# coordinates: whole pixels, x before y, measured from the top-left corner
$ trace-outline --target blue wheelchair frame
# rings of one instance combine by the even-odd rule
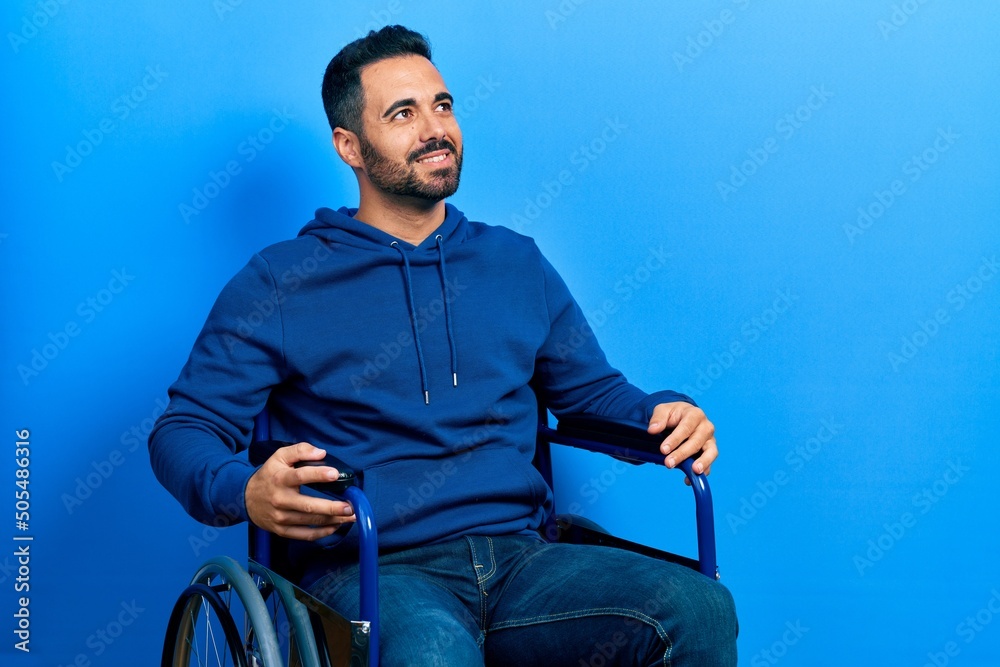
[[[534,462],[548,485],[553,486],[550,444],[554,443],[609,455],[634,464],[649,463],[662,465],[664,457],[658,449],[666,433],[650,436],[643,427],[631,422],[587,415],[562,416],[555,429],[548,426],[547,413],[541,409]],[[580,516],[552,514],[544,532],[547,540],[618,547],[690,567],[709,577],[718,579],[712,498],[706,475],[693,473],[691,460],[684,460],[679,467],[691,482],[695,500],[698,556],[695,560],[614,537],[592,522]],[[359,533],[360,618],[356,621],[365,637],[368,666],[377,667],[379,658],[378,535],[371,506],[360,487],[353,485],[332,496],[353,506]],[[250,524],[249,553],[251,561],[281,573],[280,538]],[[265,410],[254,422],[254,443],[270,441],[269,417]],[[262,460],[267,458],[258,451],[256,458]],[[255,453],[251,444],[251,461]]]

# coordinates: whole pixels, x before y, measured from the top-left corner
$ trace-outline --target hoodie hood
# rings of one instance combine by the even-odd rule
[[[469,223],[464,214],[452,205],[445,203],[445,220],[425,239],[419,245],[415,246],[355,218],[358,208],[342,207],[336,210],[324,207],[317,210],[314,218],[300,230],[299,236],[311,235],[329,241],[369,250],[382,250],[388,253],[396,254],[393,243],[397,243],[402,249],[412,252],[411,260],[429,256],[436,260],[437,253],[435,249],[438,244],[437,237],[441,235],[441,242],[449,246],[459,244],[465,241],[469,233]]]

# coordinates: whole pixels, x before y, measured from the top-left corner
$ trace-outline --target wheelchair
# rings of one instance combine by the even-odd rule
[[[251,525],[249,530],[248,563],[246,569],[230,557],[213,557],[199,568],[172,608],[164,642],[161,665],[167,667],[198,665],[249,667],[379,667],[378,537],[373,512],[354,471],[342,471],[341,479],[315,489],[351,504],[356,515],[355,530],[359,530],[360,612],[358,620],[345,619],[295,585],[294,565],[286,555],[289,541]],[[547,413],[540,409],[534,464],[551,488],[552,480],[551,443],[607,454],[625,462],[663,464],[659,446],[665,434],[649,435],[643,426],[630,422],[587,415],[564,415],[553,430],[548,424]],[[552,514],[540,531],[548,541],[601,545],[625,549],[686,566],[718,580],[712,495],[706,477],[693,472],[691,459],[678,466],[691,482],[695,501],[698,559],[684,557],[613,536],[594,522],[579,516]],[[254,436],[249,453],[252,464],[260,466],[278,446],[289,444],[271,441],[267,410],[255,419]]]

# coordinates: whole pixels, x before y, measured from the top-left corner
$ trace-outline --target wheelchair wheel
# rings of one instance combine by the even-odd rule
[[[285,667],[270,611],[259,586],[260,580],[255,581],[234,559],[222,557],[209,560],[197,572],[174,606],[168,625],[161,662],[162,667],[212,666],[255,667]]]

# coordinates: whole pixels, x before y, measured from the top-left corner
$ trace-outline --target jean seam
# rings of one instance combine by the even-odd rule
[[[486,616],[486,604],[484,596],[485,590],[480,578],[477,568],[484,567],[479,561],[475,544],[472,536],[464,536],[471,550],[473,569],[476,575],[477,587],[479,589],[480,615],[480,629],[481,633],[485,634]]]
[[[632,609],[612,607],[581,610],[502,621],[488,628],[490,632],[505,629],[509,629],[563,620],[571,620],[593,616],[616,615],[634,618],[652,626],[666,646],[663,662],[664,667],[671,667],[672,642],[664,628],[653,618],[641,612]]]
[[[484,584],[496,574],[497,568],[492,537],[486,537],[489,546],[490,560],[490,571],[482,576],[481,583]]]

